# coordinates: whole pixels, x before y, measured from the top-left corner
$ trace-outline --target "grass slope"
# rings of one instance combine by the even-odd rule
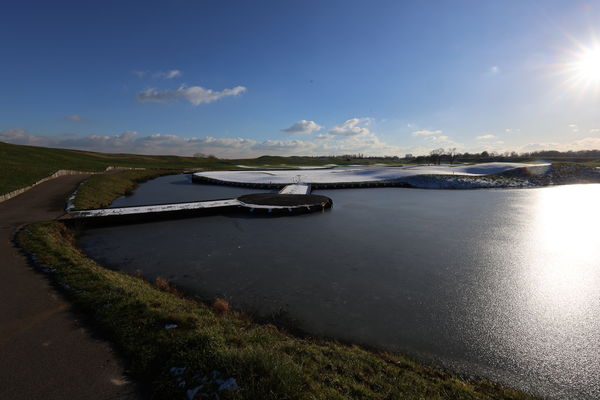
[[[141,183],[157,177],[181,172],[176,170],[165,170],[149,169],[147,170],[133,170],[110,174],[104,174],[94,175],[89,178],[78,188],[76,196],[73,203],[75,209],[91,209],[105,207],[111,204],[113,200],[120,196],[129,194]]]
[[[110,166],[163,169],[207,168],[216,169],[230,168],[232,164],[230,162],[208,158],[169,156],[152,156],[121,154],[107,154],[72,150],[16,145],[0,142],[0,194],[4,194],[29,185],[61,169],[77,170],[93,172],[102,171]]]
[[[166,399],[191,397],[233,399],[530,399],[527,395],[483,381],[466,381],[446,372],[417,364],[401,356],[367,351],[361,348],[318,339],[298,338],[271,325],[257,324],[242,315],[229,311],[221,304],[218,310],[181,297],[164,281],[158,281],[163,290],[137,277],[103,268],[85,256],[75,247],[72,233],[60,222],[46,222],[28,226],[17,235],[17,242],[29,253],[37,266],[44,269],[89,321],[114,342],[120,352],[129,361],[132,374],[149,385],[152,398]]]

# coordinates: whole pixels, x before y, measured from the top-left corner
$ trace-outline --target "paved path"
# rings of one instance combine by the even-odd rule
[[[46,278],[29,267],[26,259],[12,243],[13,234],[23,224],[55,218],[62,215],[66,198],[86,176],[77,175],[58,178],[39,185],[21,195],[0,204],[0,399],[18,400],[23,399],[131,399],[139,397],[133,384],[127,382],[123,376],[124,370],[108,343],[95,338],[79,324],[68,303],[50,285]]]

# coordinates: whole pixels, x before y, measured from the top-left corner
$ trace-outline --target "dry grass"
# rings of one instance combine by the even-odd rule
[[[226,313],[230,311],[230,306],[229,302],[224,299],[220,298],[215,298],[212,305],[214,310],[218,313],[221,314]]]
[[[165,292],[170,293],[179,297],[183,297],[183,295],[177,288],[170,284],[168,280],[160,276],[155,278],[154,285],[160,290]]]

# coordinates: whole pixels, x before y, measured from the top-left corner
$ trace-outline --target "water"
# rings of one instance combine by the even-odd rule
[[[160,275],[203,298],[226,297],[237,308],[265,315],[283,312],[308,332],[408,354],[422,360],[466,374],[482,376],[549,398],[600,399],[600,236],[597,231],[600,224],[600,185],[576,185],[533,189],[451,191],[390,188],[319,191],[335,200],[330,212],[277,218],[226,215],[88,230],[79,242],[88,254],[105,265],[127,271],[141,269],[150,277]],[[249,193],[248,189],[191,184],[184,176],[163,177],[142,186],[133,196],[115,201],[114,206],[228,197]]]

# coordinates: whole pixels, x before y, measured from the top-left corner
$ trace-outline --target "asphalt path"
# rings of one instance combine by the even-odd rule
[[[68,303],[50,284],[46,277],[29,266],[27,259],[13,243],[14,234],[21,226],[34,222],[53,219],[63,215],[66,199],[87,175],[73,175],[58,178],[45,182],[14,198],[0,204],[0,399],[45,399],[136,399],[140,397],[137,386],[126,379],[124,365],[115,354],[109,343],[95,336],[82,325]]]

